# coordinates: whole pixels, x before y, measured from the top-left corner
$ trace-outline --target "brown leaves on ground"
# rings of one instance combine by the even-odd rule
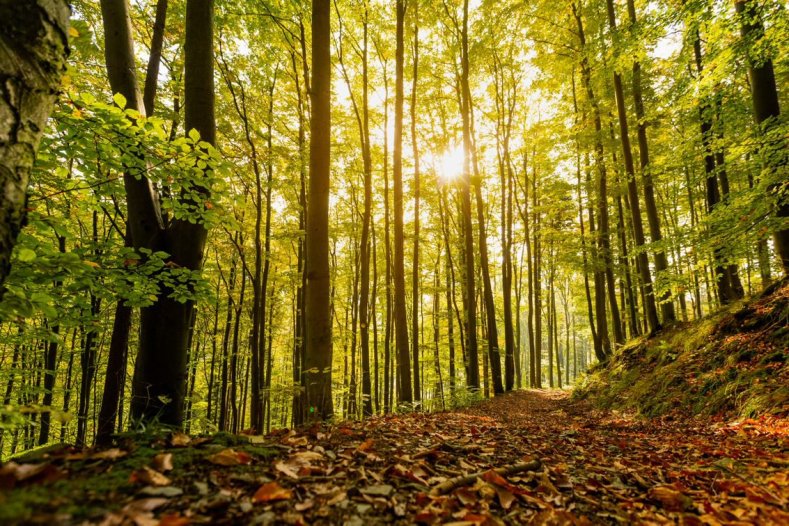
[[[243,437],[256,447],[268,447],[277,454],[266,458],[244,451],[242,445],[226,449],[199,439],[170,439],[148,465],[133,471],[138,493],[125,497],[119,508],[95,523],[173,526],[188,524],[449,524],[454,525],[643,523],[718,524],[789,524],[789,456],[785,422],[756,420],[724,425],[711,420],[639,420],[623,414],[596,411],[558,391],[521,391],[491,400],[463,411],[376,417],[362,422],[277,431],[265,437]],[[191,464],[173,466],[172,453],[193,447],[195,441],[206,446]],[[506,468],[522,466],[538,458],[542,467],[536,472]],[[7,466],[2,470],[21,474],[41,469]]]

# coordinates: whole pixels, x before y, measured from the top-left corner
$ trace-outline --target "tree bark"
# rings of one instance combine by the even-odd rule
[[[633,64],[632,73],[633,96],[637,122],[639,153],[645,206],[652,243],[659,243],[662,239],[661,227],[654,192],[654,188],[650,164],[649,147],[647,132],[647,124],[643,102],[641,64],[637,59]],[[660,296],[660,305],[663,322],[670,323],[676,321],[676,314],[669,290]],[[665,250],[655,248],[654,253],[656,273],[656,281],[669,272],[669,268]],[[627,9],[631,25],[635,27],[637,23],[637,18],[634,0],[627,0]]]
[[[419,319],[421,299],[420,292],[420,255],[419,251],[420,221],[420,172],[417,127],[417,98],[419,51],[418,3],[414,3],[413,72],[410,107],[411,113],[411,134],[414,165],[414,231],[412,263],[412,355],[414,398],[417,402],[421,401],[420,356]]]
[[[312,0],[312,66],[310,141],[310,171],[306,227],[306,252],[305,267],[306,279],[305,302],[305,351],[303,367],[305,411],[304,421],[324,420],[332,417],[334,411],[331,392],[332,352],[332,322],[330,306],[329,237],[328,226],[329,218],[331,110],[330,0]]]
[[[393,263],[395,344],[397,349],[399,390],[397,399],[402,403],[411,403],[413,399],[408,337],[408,324],[406,310],[404,264],[403,186],[402,151],[404,87],[404,23],[406,7],[405,0],[396,0],[396,60],[394,150],[393,183],[394,197],[394,258]]]
[[[645,309],[650,332],[654,333],[660,329],[660,323],[657,313],[656,303],[648,259],[646,252],[638,249],[646,243],[643,227],[632,151],[629,134],[629,128],[621,74],[614,69],[613,79],[620,132],[620,138],[626,171],[629,200],[632,212],[632,219],[637,254],[638,268],[645,291]],[[610,31],[616,31],[616,16],[612,0],[606,0]],[[614,309],[615,295],[613,291],[613,279],[608,279],[609,300],[611,304],[612,318],[618,318],[618,313],[614,317]],[[618,319],[614,321],[615,338],[619,344],[625,340],[621,333],[621,325],[617,328]],[[608,227],[607,215],[600,214],[600,230],[605,233]],[[601,246],[604,258],[611,257],[607,253],[611,248],[607,246]]]
[[[27,187],[39,142],[46,127],[46,122],[57,96],[69,51],[68,45],[69,9],[67,2],[60,0],[1,0],[0,6],[0,75],[2,82],[0,89],[0,211],[0,300],[6,291],[3,284],[10,271],[10,258],[18,234],[25,222],[27,203]]]
[[[755,60],[749,52],[748,61],[748,68],[755,120],[761,128],[760,133],[768,133],[779,124],[780,109],[775,74],[771,57]],[[742,37],[751,45],[759,43],[764,36],[764,27],[759,14],[757,3],[752,0],[737,0],[734,5],[740,18]],[[773,236],[776,249],[784,276],[789,276],[789,228],[780,228],[774,232]],[[776,206],[776,216],[786,221],[789,216],[789,183],[785,178],[775,194],[779,196]],[[773,155],[777,158],[770,160],[770,169],[787,171],[786,138],[782,136],[775,139],[781,143],[770,146],[777,151]]]
[[[470,95],[466,89],[461,89],[461,113],[463,125],[463,136],[464,158],[463,176],[461,192],[464,245],[464,252],[467,337],[467,384],[472,391],[479,390],[480,386],[476,321],[476,297],[474,248],[471,203],[471,154]],[[468,46],[468,0],[464,0],[463,7],[463,16],[461,36],[461,86],[468,86],[469,69]]]

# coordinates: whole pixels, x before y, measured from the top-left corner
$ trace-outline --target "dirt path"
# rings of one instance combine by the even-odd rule
[[[49,466],[63,474],[71,494],[48,498],[29,519],[40,522],[181,526],[187,524],[454,524],[458,525],[667,523],[700,524],[789,524],[789,426],[785,420],[764,420],[725,425],[707,420],[668,420],[646,421],[591,409],[587,404],[569,401],[567,393],[556,391],[520,391],[456,412],[378,417],[364,422],[273,433],[255,445],[223,442],[219,437],[184,444],[183,437],[117,450],[126,455],[113,460],[113,454],[51,457]],[[80,517],[66,513],[68,501],[78,501],[92,510]],[[107,493],[95,490],[106,477],[116,477],[122,484]],[[172,455],[172,468],[162,463],[162,456]],[[124,467],[135,470],[131,476],[121,471]]]

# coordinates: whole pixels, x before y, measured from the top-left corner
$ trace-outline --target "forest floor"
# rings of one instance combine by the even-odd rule
[[[670,523],[693,524],[789,524],[789,420],[775,416],[727,422],[706,417],[681,418],[676,415],[649,420],[624,413],[593,408],[588,401],[571,399],[568,392],[552,390],[517,391],[464,409],[432,414],[414,413],[273,433],[265,437],[217,435],[205,439],[178,434],[119,444],[117,448],[95,451],[53,450],[0,467],[0,515],[2,524],[121,524],[173,526],[191,524],[453,524],[457,525]]]

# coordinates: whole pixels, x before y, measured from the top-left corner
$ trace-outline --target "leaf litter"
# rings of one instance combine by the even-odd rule
[[[0,504],[34,486],[55,487],[60,479],[101,478],[137,460],[134,447],[153,449],[148,461],[132,467],[125,489],[92,496],[100,505],[90,513],[57,514],[59,524],[78,524],[166,526],[194,524],[447,524],[451,525],[552,524],[789,524],[789,442],[786,433],[766,432],[763,421],[723,424],[710,419],[668,417],[646,421],[621,412],[594,410],[588,402],[571,400],[565,391],[519,391],[457,411],[380,416],[368,420],[275,431],[264,437],[233,437],[233,444],[216,437],[190,437],[178,432],[166,440],[87,452],[63,449],[35,463],[9,462],[0,468]],[[51,502],[36,509],[20,523],[48,522],[66,497],[52,497]],[[784,429],[785,423],[771,418],[770,429]]]

